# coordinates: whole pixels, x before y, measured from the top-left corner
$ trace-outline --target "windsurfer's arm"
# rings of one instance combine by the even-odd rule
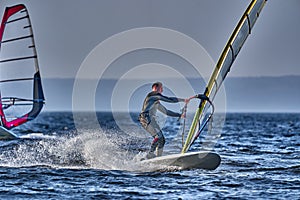
[[[185,102],[186,100],[181,98],[173,97],[168,97],[161,94],[157,94],[155,97],[158,99],[156,100],[160,100],[165,102],[172,103]]]
[[[179,113],[174,112],[165,108],[164,106],[159,103],[158,106],[158,110],[167,115],[173,117],[181,117],[181,114]]]

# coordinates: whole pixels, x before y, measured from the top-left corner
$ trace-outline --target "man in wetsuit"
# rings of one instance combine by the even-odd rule
[[[157,82],[152,85],[152,90],[146,97],[143,104],[142,111],[139,116],[139,120],[142,126],[146,131],[150,133],[153,138],[150,149],[146,157],[148,159],[153,158],[157,156],[161,156],[163,152],[163,148],[165,143],[165,139],[163,134],[159,126],[156,121],[156,114],[157,110],[158,110],[165,114],[169,116],[176,117],[185,117],[178,113],[174,112],[167,109],[159,102],[162,101],[170,103],[174,103],[183,102],[188,103],[192,97],[188,99],[184,99],[173,97],[168,97],[161,94],[163,91],[163,86],[161,82]],[[157,149],[156,155],[154,153]]]

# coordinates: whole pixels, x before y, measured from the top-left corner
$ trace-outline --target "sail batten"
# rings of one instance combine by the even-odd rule
[[[0,28],[0,125],[6,129],[11,129],[35,118],[40,112],[43,106],[45,98],[44,97],[38,63],[38,59],[31,22],[28,11],[22,3],[5,9]]]
[[[33,37],[33,35],[25,35],[27,36],[23,36],[16,38],[14,38],[3,41],[1,41],[1,44],[15,41],[20,40],[21,40]]]
[[[27,16],[20,17],[6,22],[5,24],[7,24],[19,21],[19,20],[23,20],[24,19],[29,18],[29,15],[25,15]]]
[[[33,55],[31,56],[19,57],[13,58],[2,60],[0,60],[0,63],[2,63],[14,61],[24,60],[28,59],[37,58],[37,55]]]
[[[205,89],[204,93],[212,102],[228,73],[237,56],[249,35],[252,31],[252,29],[257,19],[267,0],[252,0],[249,5],[233,32],[228,41],[217,63],[215,68]],[[204,117],[208,114],[206,113],[209,109],[209,105],[206,100],[201,100],[199,107],[196,111],[193,121],[184,145],[181,152],[184,153],[188,151],[190,147],[198,137],[202,130],[196,131],[196,124],[200,123],[201,125],[207,123],[202,119],[208,119]]]
[[[0,80],[0,83],[10,82],[23,81],[30,81],[35,79],[33,78],[17,78],[19,79],[14,79]]]

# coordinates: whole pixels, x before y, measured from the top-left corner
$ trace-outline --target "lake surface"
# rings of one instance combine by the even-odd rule
[[[0,141],[0,199],[7,199],[205,199],[225,199],[229,198],[244,199],[300,199],[300,114],[260,114],[251,113],[227,114],[225,123],[219,136],[214,139],[213,151],[219,154],[222,158],[221,165],[215,170],[211,171],[198,169],[192,170],[167,169],[156,170],[150,166],[143,166],[139,164],[138,160],[143,157],[151,142],[151,137],[136,125],[129,122],[127,118],[119,114],[117,122],[111,113],[97,113],[101,129],[92,126],[88,113],[82,113],[81,121],[83,125],[80,129],[74,123],[72,112],[43,112],[36,119],[13,130],[19,135],[28,136],[28,139],[23,139],[11,141]],[[166,139],[165,154],[180,152],[181,145],[181,123],[175,119],[167,118],[165,123],[164,132]],[[204,137],[199,138],[192,150],[197,150],[203,143]],[[132,118],[135,122],[136,112]]]

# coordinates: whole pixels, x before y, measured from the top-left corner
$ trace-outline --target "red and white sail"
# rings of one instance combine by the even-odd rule
[[[0,126],[9,129],[13,128],[35,118],[40,112],[44,103],[44,97],[38,63],[37,54],[32,27],[28,11],[24,5],[20,4],[5,9],[0,28],[0,110]]]

